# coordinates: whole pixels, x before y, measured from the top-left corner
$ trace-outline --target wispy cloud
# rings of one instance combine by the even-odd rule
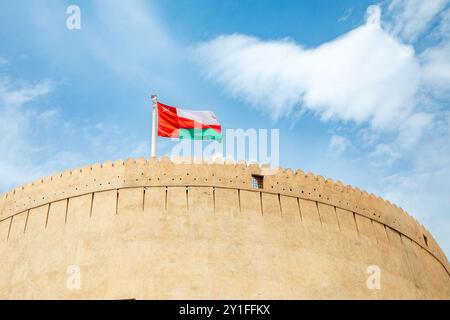
[[[0,157],[0,190],[4,190],[7,187],[14,185],[28,175],[34,176],[37,172],[33,168],[32,162],[29,156],[35,153],[39,146],[27,142],[29,137],[29,133],[28,129],[31,123],[35,122],[38,127],[41,121],[46,122],[46,120],[40,117],[32,111],[28,110],[23,110],[24,105],[30,101],[39,100],[51,91],[51,87],[48,82],[32,84],[23,84],[20,86],[13,84],[10,79],[0,76],[0,150],[2,150],[2,157]]]
[[[340,155],[347,151],[351,146],[351,144],[350,140],[345,137],[338,135],[333,135],[330,140],[330,142],[328,148],[331,153],[335,154]]]
[[[344,22],[351,16],[353,12],[353,8],[347,8],[344,12],[342,16],[338,19],[338,22]]]
[[[8,64],[8,62],[4,57],[0,56],[0,67],[4,66],[4,65]]]
[[[367,11],[366,23],[335,39],[315,48],[306,48],[290,39],[264,40],[243,34],[222,35],[197,47],[197,56],[206,76],[231,95],[276,118],[289,117],[296,110],[312,112],[330,125],[339,124],[354,128],[348,132],[343,131],[330,137],[328,148],[330,154],[346,157],[359,163],[361,171],[372,169],[380,183],[371,190],[397,203],[426,223],[442,242],[444,249],[450,253],[450,240],[443,225],[450,225],[449,208],[444,193],[450,191],[450,164],[448,102],[450,87],[450,49],[449,45],[450,13],[444,10],[448,0],[418,1],[404,1],[396,0],[388,5],[385,19],[381,20],[381,7],[371,5]],[[415,41],[421,37],[426,37],[428,46],[416,48]]]
[[[0,148],[2,155],[0,159],[0,191],[2,192],[19,184],[65,169],[86,164],[101,158],[105,160],[112,155],[123,154],[129,156],[142,156],[142,142],[135,137],[125,134],[123,129],[114,126],[80,122],[75,120],[69,121],[62,116],[60,109],[47,107],[45,102],[55,89],[51,81],[46,80],[31,83],[23,80],[0,75]],[[101,156],[95,154],[101,150]]]
[[[401,151],[401,157],[408,159],[407,164],[403,170],[393,170],[391,174],[387,174],[382,181],[382,186],[378,191],[381,195],[402,206],[417,218],[430,229],[446,253],[450,255],[450,241],[449,237],[450,231],[450,203],[447,198],[450,188],[450,115],[447,110],[434,120],[432,130],[427,130],[425,139],[407,151]]]
[[[393,0],[388,7],[388,14],[391,18],[387,23],[389,31],[393,34],[408,42],[413,41],[425,32],[430,28],[430,23],[445,7],[449,2],[449,0],[429,0],[425,1],[421,0]]]
[[[290,40],[264,41],[254,37],[238,34],[219,37],[198,47],[197,52],[201,64],[205,69],[208,76],[222,86],[228,92],[277,117],[287,115],[295,108],[301,107],[320,115],[325,120],[333,119],[354,121],[357,123],[370,122],[374,128],[388,128],[397,125],[399,118],[408,118],[413,111],[415,95],[418,89],[420,80],[420,67],[412,47],[401,43],[384,31],[379,24],[379,7],[370,7],[367,23],[332,41],[312,49],[305,49],[300,45]]]

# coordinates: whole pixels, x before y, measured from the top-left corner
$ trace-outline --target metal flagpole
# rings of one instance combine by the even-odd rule
[[[153,158],[157,157],[157,107],[157,96],[155,95],[151,95],[152,105],[152,132],[151,151],[151,157]]]

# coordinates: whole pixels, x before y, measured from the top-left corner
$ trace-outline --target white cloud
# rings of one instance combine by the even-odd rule
[[[107,5],[102,1],[95,1],[92,14],[96,17],[93,27],[96,31],[88,33],[84,46],[98,58],[99,63],[106,64],[118,74],[122,76],[129,76],[134,79],[138,77],[147,80],[151,74],[150,70],[155,71],[179,54],[175,44],[157,14],[157,9],[151,2],[139,0],[122,1],[118,0],[110,0]],[[116,50],[119,43],[121,50]],[[120,22],[125,20],[127,23]]]
[[[446,91],[450,90],[450,42],[445,44],[439,45],[425,50],[421,55],[421,59],[423,64],[423,80],[432,88],[436,90],[442,90]]]
[[[8,63],[8,61],[4,58],[1,56],[0,57],[0,67],[4,66],[2,65],[7,65]]]
[[[98,0],[92,1],[86,6],[80,5],[82,21],[82,28],[78,31],[70,31],[61,26],[61,12],[65,13],[67,5],[61,2],[46,0],[44,5],[40,2],[30,2],[24,8],[27,20],[36,31],[37,37],[29,40],[35,42],[45,56],[61,63],[69,71],[76,73],[93,63],[103,66],[114,72],[117,77],[121,77],[129,81],[142,81],[148,82],[150,78],[155,82],[159,79],[153,75],[169,71],[168,65],[174,66],[176,59],[180,57],[180,52],[167,30],[165,22],[160,19],[157,6],[152,1],[138,0],[110,0],[106,3]],[[68,45],[54,47],[54,43],[63,43]],[[80,59],[84,59],[83,63],[80,63]]]
[[[27,129],[34,118],[35,113],[22,109],[23,105],[32,100],[38,99],[46,95],[51,89],[50,85],[46,82],[34,84],[24,84],[22,87],[18,88],[5,77],[0,77],[0,150],[2,150],[2,155],[0,158],[0,190],[4,190],[7,187],[16,184],[25,175],[34,175],[37,173],[33,169],[28,155],[33,154],[37,147],[26,142],[28,138],[28,133]]]
[[[372,166],[381,167],[389,166],[397,160],[401,158],[401,154],[395,145],[389,144],[381,143],[376,145],[373,152],[370,153],[369,156],[371,160],[370,163]]]
[[[262,40],[255,37],[237,34],[218,37],[197,47],[196,55],[207,76],[218,84],[228,93],[275,117],[291,115],[297,110],[314,112],[324,120],[338,120],[339,125],[346,121],[345,129],[332,136],[328,146],[328,153],[342,156],[344,163],[352,162],[357,181],[363,181],[360,187],[365,188],[364,184],[374,192],[396,203],[421,220],[436,236],[446,252],[450,252],[449,223],[447,194],[450,187],[450,118],[445,110],[449,108],[450,74],[450,9],[443,11],[448,1],[395,1],[388,8],[388,14],[382,22],[379,6],[370,6],[367,11],[366,23],[336,39],[315,48],[306,48],[290,39],[274,40]],[[415,41],[420,38],[425,39],[418,47]]]
[[[443,11],[436,17],[437,23],[429,32],[426,36],[438,42],[441,42],[450,40],[450,5],[448,8]]]
[[[432,120],[432,115],[425,113],[415,113],[408,118],[400,124],[399,129],[399,134],[396,140],[396,143],[399,147],[399,149],[403,149],[408,148],[414,145],[419,141],[423,134],[426,128],[431,124]]]
[[[189,82],[192,74],[186,72],[182,48],[167,30],[167,22],[160,19],[157,6],[152,2],[141,0],[120,1],[112,0],[106,4],[101,1],[94,1],[81,9],[83,25],[80,31],[70,31],[65,28],[64,20],[66,4],[53,1],[31,2],[19,11],[24,23],[17,26],[18,30],[27,30],[27,52],[9,60],[0,59],[0,154],[0,193],[20,184],[59,171],[86,164],[121,158],[147,156],[149,146],[142,136],[136,137],[139,131],[117,126],[105,118],[105,123],[92,123],[90,118],[95,118],[98,106],[92,98],[92,105],[84,105],[79,108],[89,110],[84,119],[74,118],[73,113],[64,106],[47,106],[60,99],[53,99],[56,83],[63,83],[61,90],[67,90],[67,81],[92,78],[93,72],[111,72],[114,88],[123,88],[132,84],[139,91],[154,90],[162,95],[166,92],[173,99],[192,96],[194,81]],[[63,65],[65,70],[48,69],[52,78],[56,78],[55,83],[46,80],[33,82],[13,77],[7,72],[14,69],[16,61],[19,65],[30,52],[48,66]],[[87,92],[85,87],[77,85],[78,92]],[[127,106],[135,109],[141,106],[133,104]],[[54,43],[66,43],[55,47]],[[60,91],[54,96],[62,96]]]
[[[353,8],[347,8],[344,12],[342,16],[338,19],[338,22],[344,22],[351,16],[353,12]]]
[[[413,47],[402,44],[381,29],[379,7],[371,6],[368,11],[367,23],[332,41],[312,49],[306,49],[291,40],[265,41],[252,37],[238,34],[219,37],[198,47],[196,52],[209,77],[221,85],[230,93],[278,117],[290,113],[297,105],[321,115],[323,119],[353,120],[357,123],[370,122],[374,128],[386,129],[397,125],[399,119],[410,115],[414,107],[413,102],[420,80],[420,67],[414,53]]]
[[[449,2],[449,0],[393,0],[388,7],[388,14],[393,18],[389,21],[388,26],[390,32],[406,41],[413,41],[422,34],[427,31],[432,20]]]
[[[20,184],[66,169],[83,165],[95,161],[106,160],[113,155],[136,156],[140,156],[144,154],[143,142],[123,132],[120,128],[109,125],[98,127],[96,125],[79,123],[75,121],[68,121],[64,119],[59,109],[40,106],[40,102],[45,101],[55,88],[49,81],[30,83],[25,81],[12,79],[0,74],[0,193]],[[97,155],[97,150],[102,150],[101,155]]]
[[[426,132],[426,140],[416,144],[408,152],[404,152],[402,156],[411,160],[407,170],[397,170],[383,179],[382,186],[378,193],[396,203],[400,205],[430,229],[448,255],[450,251],[450,241],[449,237],[450,219],[449,215],[450,205],[448,198],[450,175],[450,112],[441,112],[434,120],[432,129]]]
[[[429,90],[434,95],[444,95],[450,93],[450,7],[438,15],[434,24],[426,38],[428,42],[432,43],[432,46],[426,48],[420,53],[419,57],[422,68],[422,79],[425,89]]]
[[[349,145],[369,165],[377,168],[388,169],[397,162],[412,159],[416,156],[417,144],[426,143],[435,139],[428,134],[432,128],[436,125],[435,117],[439,118],[438,116],[422,112],[416,112],[407,117],[399,124],[396,132],[389,134],[383,135],[366,128],[358,129],[357,135],[349,137],[341,137],[346,140],[344,145]],[[328,150],[333,151],[330,147],[331,143]],[[338,145],[339,141],[334,142]]]
[[[330,142],[328,148],[331,153],[339,155],[345,152],[351,147],[351,143],[350,140],[342,136],[338,135],[333,135],[330,140]]]
[[[7,81],[9,80],[1,79],[0,77],[0,103],[8,105],[12,107],[20,107],[24,104],[41,96],[44,96],[49,93],[52,89],[52,85],[49,81],[45,81],[35,84],[29,84],[23,85],[19,88],[11,88],[12,84]]]

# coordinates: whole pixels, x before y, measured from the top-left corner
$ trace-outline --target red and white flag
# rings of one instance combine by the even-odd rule
[[[208,140],[216,140],[221,141],[222,135],[221,126],[213,112],[209,111],[204,111],[188,110],[166,105],[159,102],[157,102],[158,120],[158,136],[183,139]]]

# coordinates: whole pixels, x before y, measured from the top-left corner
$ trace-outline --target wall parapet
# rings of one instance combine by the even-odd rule
[[[253,163],[237,162],[226,160],[177,159],[172,160],[163,156],[160,160],[144,158],[112,161],[87,166],[55,174],[16,188],[0,196],[0,221],[34,208],[58,201],[96,192],[125,188],[161,186],[212,187],[255,191],[252,185],[252,175],[262,175],[264,179],[263,189],[255,190],[260,192],[285,196],[314,201],[352,212],[387,226],[412,240],[436,258],[450,274],[450,268],[448,260],[433,237],[426,228],[401,208],[390,202],[379,197],[343,183],[301,171],[281,168],[272,169]]]

